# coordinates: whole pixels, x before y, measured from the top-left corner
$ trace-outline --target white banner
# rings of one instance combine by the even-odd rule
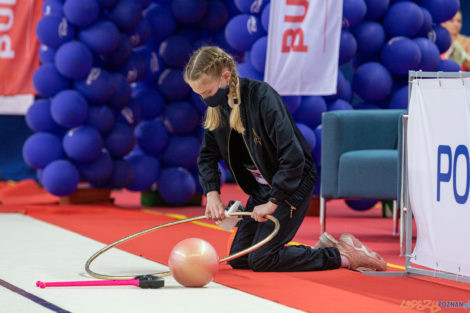
[[[0,115],[26,115],[27,111],[34,101],[34,95],[15,95],[17,96],[0,97]]]
[[[470,79],[422,79],[413,81],[409,111],[408,134],[408,171],[410,199],[417,227],[417,242],[412,257],[412,263],[451,273],[470,276],[470,250],[467,243],[470,238],[470,201],[469,197],[470,177]]]
[[[277,0],[271,2],[270,20],[268,36],[268,45],[266,61],[265,80],[282,95],[328,95],[336,93],[339,53],[339,46],[342,18],[342,0]]]

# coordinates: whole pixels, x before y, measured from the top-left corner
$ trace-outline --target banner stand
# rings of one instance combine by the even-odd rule
[[[412,255],[412,220],[413,212],[410,203],[408,184],[407,140],[408,114],[402,114],[402,145],[401,153],[402,157],[401,172],[401,186],[400,193],[401,197],[400,206],[400,252],[402,256],[405,250],[405,272],[381,272],[361,271],[361,273],[366,275],[380,277],[435,277],[470,284],[470,277],[455,274],[436,270],[427,270],[413,267],[411,263]],[[408,103],[410,102],[411,94],[411,88],[413,80],[418,79],[430,79],[451,78],[460,79],[470,77],[470,72],[435,72],[409,71],[409,84]]]

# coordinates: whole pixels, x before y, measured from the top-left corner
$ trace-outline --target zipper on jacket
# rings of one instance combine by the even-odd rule
[[[250,151],[243,134],[241,134],[243,141],[246,147],[250,157],[257,170],[258,170],[261,176],[267,183],[270,188],[272,188],[271,184],[269,184],[268,180],[263,176],[254,159],[252,156]],[[290,217],[291,219],[293,215],[293,211],[297,209],[286,200],[283,201],[290,206]],[[229,159],[230,161],[230,157],[229,155]],[[230,134],[229,137],[230,139]]]

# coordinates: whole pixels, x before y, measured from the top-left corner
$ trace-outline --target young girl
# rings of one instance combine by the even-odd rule
[[[250,196],[245,208],[252,212],[251,217],[246,217],[238,223],[238,229],[231,247],[231,254],[242,250],[265,238],[273,229],[273,223],[264,223],[268,214],[272,215],[280,221],[280,232],[268,243],[254,251],[229,262],[233,268],[260,271],[308,271],[334,269],[342,266],[355,270],[362,268],[373,270],[386,270],[386,263],[380,256],[368,249],[352,235],[343,234],[338,242],[330,236],[323,237],[318,249],[303,245],[295,246],[286,246],[296,233],[306,214],[317,177],[317,172],[311,156],[310,147],[297,127],[281,98],[267,83],[238,77],[234,61],[231,56],[218,47],[202,47],[193,54],[185,68],[184,79],[208,106],[204,123],[205,133],[198,160],[201,184],[207,199],[205,214],[210,219],[219,221],[225,218],[225,209],[220,197],[220,174],[217,162],[224,160],[240,188]]]

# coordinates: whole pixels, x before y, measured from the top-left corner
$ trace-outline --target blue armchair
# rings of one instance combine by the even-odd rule
[[[399,120],[405,110],[356,110],[352,111],[333,111],[325,113],[322,120],[321,188],[320,207],[320,218],[321,234],[326,230],[326,199],[351,198],[362,198],[382,200],[393,200],[393,215],[394,219],[393,234],[398,234],[397,201],[399,193],[398,179],[399,175],[398,140],[398,128]]]

